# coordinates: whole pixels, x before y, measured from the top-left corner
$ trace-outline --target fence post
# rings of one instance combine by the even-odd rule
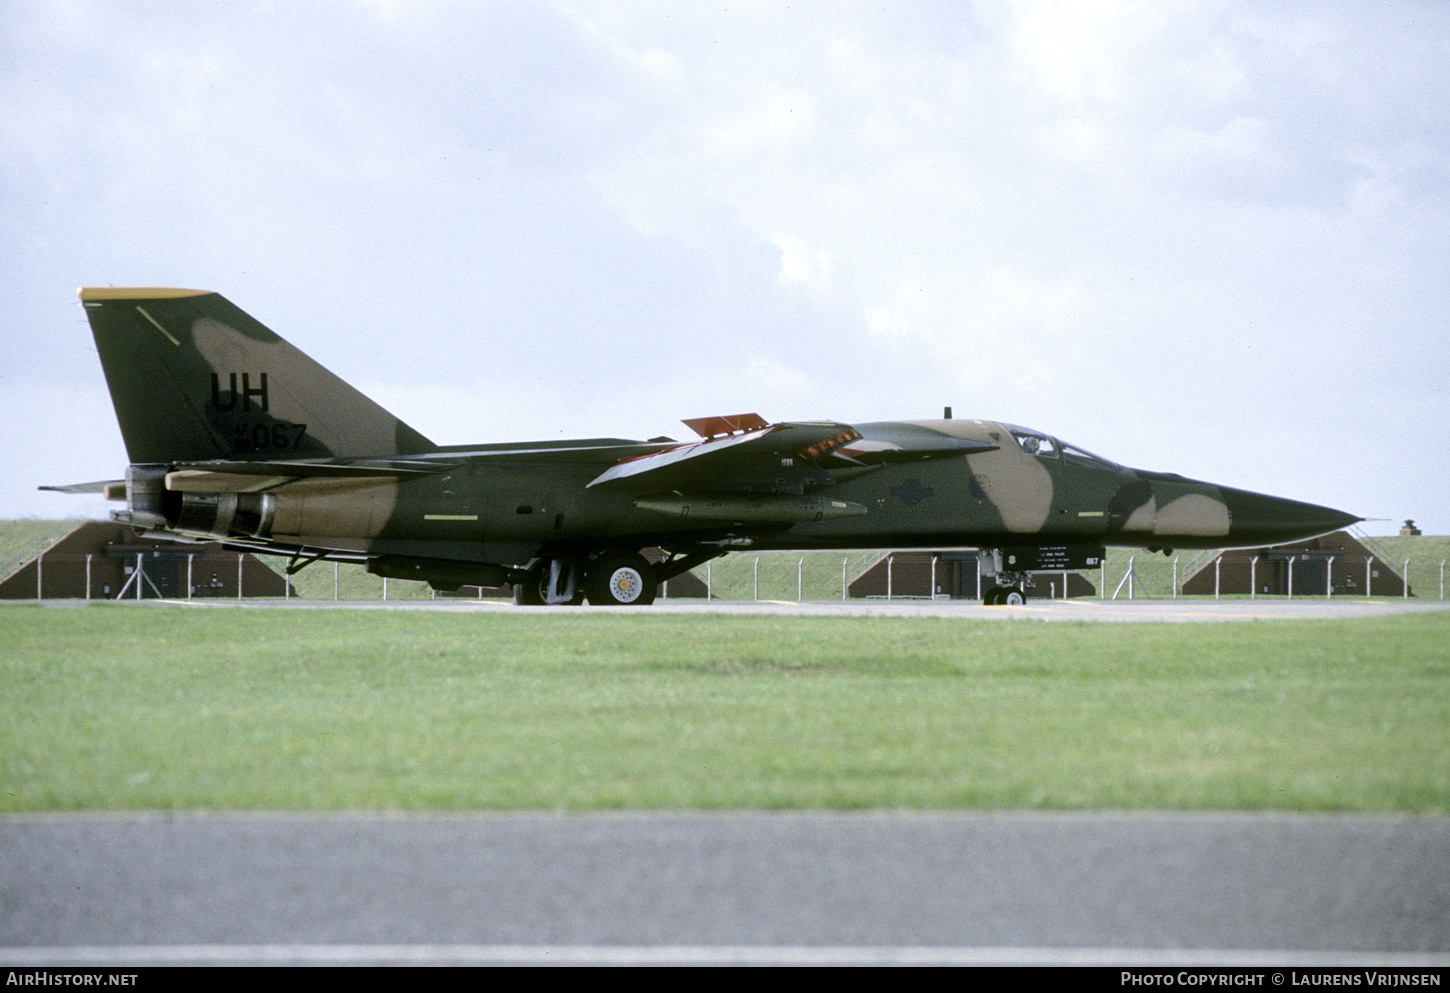
[[[1180,557],[1175,556],[1173,563],[1173,594],[1172,599],[1176,600],[1178,597],[1178,567]]]
[[[1297,556],[1289,555],[1287,563],[1287,598],[1292,601],[1293,593],[1293,566]]]
[[[86,594],[85,598],[88,602],[91,598],[92,572],[92,553],[87,553],[86,560]],[[1442,600],[1443,598],[1443,562],[1442,564]]]
[[[759,556],[756,556],[753,565],[753,601],[759,602],[759,587],[758,578]]]
[[[1256,568],[1256,564],[1258,560],[1258,555],[1251,558],[1251,585],[1250,583],[1251,600],[1256,599],[1257,591]]]
[[[237,585],[238,587],[237,598],[240,602],[243,598],[243,553],[238,553],[237,558]]]
[[[1221,554],[1215,558],[1215,592],[1214,596],[1216,601],[1220,599],[1220,584],[1222,556]]]
[[[1408,591],[1409,586],[1408,581],[1408,565],[1410,560],[1407,558],[1403,560],[1402,577],[1402,596],[1407,599],[1409,594]]]
[[[707,570],[707,602],[713,599],[712,568],[712,563],[707,562],[706,566]]]
[[[844,603],[847,599],[847,567],[848,557],[843,555],[842,572],[842,600]],[[1442,600],[1443,598],[1443,562],[1442,564]]]
[[[43,565],[44,551],[36,557],[37,575],[37,600],[43,600]]]
[[[928,599],[934,601],[936,597],[936,589],[935,576],[938,557],[934,554],[931,559],[931,570],[929,582]]]
[[[893,592],[892,583],[893,574],[892,572],[894,557],[888,552],[887,562],[888,566],[887,583],[887,600],[891,601]]]
[[[1372,594],[1371,589],[1371,576],[1372,556],[1367,555],[1365,561],[1365,583],[1366,597],[1370,598]]]
[[[187,583],[187,594],[186,599],[192,599],[193,583],[193,575],[194,553],[188,553],[187,558],[188,562]]]
[[[334,563],[334,602],[339,600],[340,585],[339,578],[340,565],[336,560]],[[482,589],[480,586],[480,598],[482,598]]]
[[[1330,555],[1326,563],[1326,599],[1332,598],[1332,575],[1334,556]]]
[[[803,556],[798,561],[798,595],[797,602],[803,602]]]

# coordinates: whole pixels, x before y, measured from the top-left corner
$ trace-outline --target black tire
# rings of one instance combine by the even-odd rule
[[[654,601],[659,586],[656,571],[643,556],[633,552],[606,552],[588,566],[584,584],[588,602],[593,605],[646,606]]]
[[[999,605],[1003,603],[1005,591],[1002,587],[994,586],[987,590],[983,596],[983,605]]]
[[[514,604],[531,606],[550,605],[547,598],[552,560],[545,558],[534,563],[528,570],[529,576],[527,583],[514,585]],[[584,601],[583,582],[578,582],[571,599],[559,603],[567,605],[578,605]]]
[[[535,564],[528,571],[528,578],[525,583],[513,585],[513,601],[516,606],[540,606],[545,605],[543,586],[546,581],[547,560]]]

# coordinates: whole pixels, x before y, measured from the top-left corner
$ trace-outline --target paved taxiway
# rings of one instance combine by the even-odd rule
[[[985,606],[975,601],[918,599],[825,601],[785,601],[661,600],[648,607],[519,607],[502,600],[440,599],[436,600],[346,601],[285,599],[251,600],[204,599],[123,601],[141,606],[183,606],[195,609],[302,609],[413,610],[470,613],[516,612],[558,614],[566,612],[641,614],[712,614],[816,616],[935,617],[974,620],[1060,622],[1140,622],[1173,623],[1381,617],[1450,610],[1450,601],[1391,598],[1304,598],[1242,600],[1160,600],[1108,601],[1091,598],[1067,600],[1034,600],[1023,606]],[[86,600],[43,601],[48,607],[85,606]]]
[[[0,820],[0,965],[135,965],[161,963],[596,963],[653,962],[1184,964],[1450,966],[1450,818],[1204,814],[699,813],[683,814],[498,815],[260,814],[9,816]]]

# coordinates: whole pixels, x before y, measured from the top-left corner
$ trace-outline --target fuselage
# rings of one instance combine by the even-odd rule
[[[1327,508],[1161,473],[1130,469],[1039,432],[992,421],[958,419],[857,424],[863,451],[890,444],[895,459],[853,465],[843,457],[829,470],[832,483],[817,490],[821,499],[865,509],[860,513],[816,520],[771,520],[770,501],[792,500],[790,496],[741,493],[739,519],[705,519],[650,509],[673,495],[589,487],[609,461],[574,456],[556,461],[470,458],[466,448],[449,454],[457,464],[447,471],[410,478],[353,479],[313,478],[284,482],[265,491],[265,525],[250,535],[286,547],[522,564],[537,556],[583,546],[679,546],[705,544],[731,549],[821,549],[851,547],[999,547],[1005,545],[1097,545],[1156,548],[1221,548],[1273,544],[1332,531],[1359,518]],[[203,514],[168,525],[224,538],[238,519],[234,514],[219,527]],[[932,436],[980,443],[966,454],[923,453],[922,439]],[[766,508],[752,518],[744,506],[753,502]]]

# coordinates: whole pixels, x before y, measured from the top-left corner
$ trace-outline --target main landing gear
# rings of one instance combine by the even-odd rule
[[[659,582],[655,568],[638,552],[613,551],[604,553],[591,561],[580,557],[540,558],[529,565],[525,582],[514,585],[514,601],[516,605],[577,605],[587,601],[592,605],[643,606],[652,603],[658,591]]]
[[[593,605],[626,606],[645,606],[653,603],[663,582],[722,554],[717,549],[691,546],[673,551],[662,561],[652,563],[639,551],[627,549],[605,549],[590,557],[584,553],[539,557],[524,569],[524,581],[513,585],[515,605],[578,605],[586,601]]]
[[[515,605],[537,606],[546,605],[577,605],[584,601],[584,571],[585,563],[582,559],[559,557],[537,559],[528,567],[525,581],[513,586]]]
[[[585,594],[591,605],[648,605],[654,601],[658,588],[656,569],[638,552],[606,552],[589,564],[585,572]]]

